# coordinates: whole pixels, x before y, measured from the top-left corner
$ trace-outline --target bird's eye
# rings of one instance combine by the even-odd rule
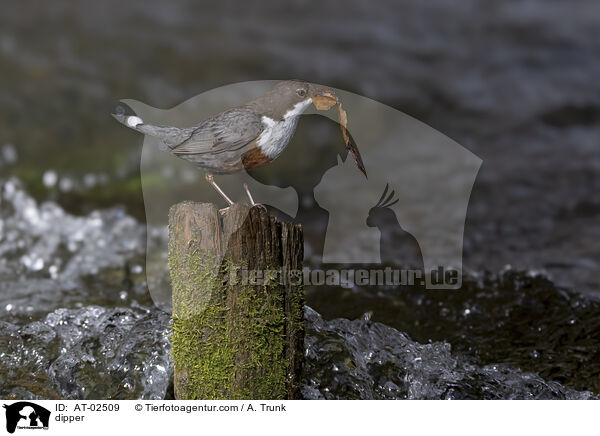
[[[306,90],[302,89],[298,89],[297,92],[298,96],[303,97],[306,95]]]

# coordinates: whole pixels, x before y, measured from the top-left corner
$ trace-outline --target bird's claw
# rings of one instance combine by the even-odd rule
[[[253,209],[255,207],[263,209],[266,212],[268,212],[267,207],[265,205],[258,203],[254,203],[256,204],[252,205]]]

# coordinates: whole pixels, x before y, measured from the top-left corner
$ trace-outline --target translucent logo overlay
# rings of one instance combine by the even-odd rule
[[[299,117],[297,131],[280,157],[257,172],[244,171],[213,177],[220,188],[235,202],[249,202],[243,187],[245,183],[255,201],[303,224],[305,235],[305,269],[294,275],[311,287],[326,284],[349,287],[389,285],[418,283],[432,289],[455,290],[461,288],[462,272],[463,232],[470,194],[482,161],[463,146],[427,125],[391,107],[360,95],[323,85],[310,84],[316,87],[330,90],[342,104],[347,114],[347,129],[361,156],[368,178],[361,173],[353,157],[349,155],[339,128],[339,112],[334,108],[318,110],[312,103]],[[169,210],[172,205],[186,200],[227,206],[224,200],[206,180],[203,170],[169,152],[169,146],[155,136],[144,135],[141,163],[142,184],[148,228],[147,253],[147,274],[150,293],[159,307],[169,311],[171,298],[168,277],[166,238],[157,236],[156,232],[166,232]],[[150,125],[190,129],[224,110],[242,105],[263,95],[276,85],[278,81],[254,81],[229,85],[207,91],[171,109],[158,109],[133,100],[122,100],[132,112],[122,121],[134,129],[138,121]],[[242,267],[238,279],[277,276],[277,272],[244,272]]]

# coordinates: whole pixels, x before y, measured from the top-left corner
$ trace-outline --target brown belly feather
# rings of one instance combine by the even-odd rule
[[[254,147],[242,155],[242,164],[246,170],[250,170],[270,163],[273,159],[269,158],[263,154],[259,147]]]

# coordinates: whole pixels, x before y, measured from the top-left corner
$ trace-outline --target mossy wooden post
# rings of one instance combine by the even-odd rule
[[[173,356],[175,367],[175,398],[181,399],[299,399],[299,381],[303,358],[303,313],[304,295],[298,272],[302,270],[303,248],[302,228],[297,224],[277,222],[264,208],[235,204],[222,217],[213,204],[183,202],[172,207],[169,214],[169,266],[173,290]],[[281,271],[292,276],[282,282],[280,276]]]

